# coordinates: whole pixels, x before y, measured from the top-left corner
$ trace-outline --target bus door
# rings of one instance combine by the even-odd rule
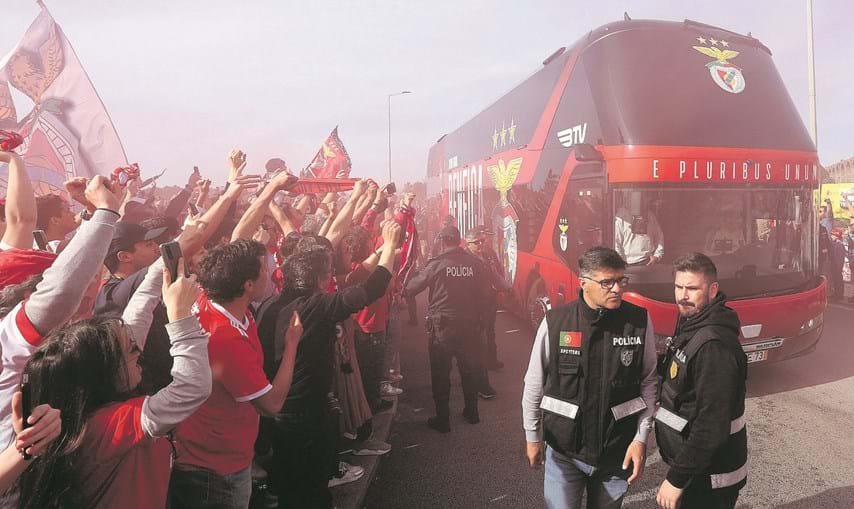
[[[557,222],[554,226],[552,243],[555,252],[563,261],[573,274],[577,276],[578,260],[583,252],[592,247],[607,244],[610,220],[606,220],[607,203],[605,169],[604,162],[581,162],[574,167],[560,206]],[[575,300],[578,289],[577,277],[573,277],[568,281],[559,282],[570,285],[564,289],[567,301]]]

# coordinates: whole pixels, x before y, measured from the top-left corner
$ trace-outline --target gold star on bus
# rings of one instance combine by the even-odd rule
[[[713,46],[717,45],[719,41],[713,38],[711,38],[710,41]]]
[[[502,147],[506,145],[506,140],[507,130],[504,125],[504,121],[502,124],[502,129],[500,133],[501,141],[501,145]]]
[[[493,149],[497,149],[498,147],[498,141],[499,135],[497,129],[495,129],[493,134],[492,137],[493,145]]]
[[[707,40],[706,39],[701,37],[697,37],[696,39],[699,43],[704,45],[707,44]]]
[[[729,45],[730,44],[726,41],[722,40],[720,42],[723,47],[728,47]]]
[[[516,139],[515,138],[515,132],[516,128],[515,119],[511,119],[511,124],[509,128],[508,129],[509,139],[509,143],[515,143]]]

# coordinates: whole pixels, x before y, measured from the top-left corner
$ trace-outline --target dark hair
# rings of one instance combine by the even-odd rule
[[[316,246],[314,248],[299,250],[292,255],[282,267],[283,283],[282,294],[285,304],[297,298],[310,295],[318,291],[318,279],[323,273],[331,271],[330,251],[324,247]]]
[[[682,256],[673,262],[673,267],[674,273],[679,272],[689,272],[702,274],[709,283],[717,282],[717,270],[715,264],[709,257],[702,253],[697,252],[693,252]]]
[[[47,194],[36,198],[37,216],[36,228],[42,230],[47,230],[50,223],[50,219],[61,216],[66,203],[61,196],[53,194]]]
[[[624,259],[613,249],[602,246],[596,246],[585,251],[578,260],[580,275],[589,275],[599,270],[606,269],[616,271],[625,270],[627,265]]]
[[[302,224],[300,228],[300,232],[304,235],[317,235],[323,225],[325,219],[321,217],[316,214],[307,214],[304,218]]]
[[[241,239],[226,245],[215,247],[201,260],[199,268],[198,281],[211,300],[221,303],[228,303],[242,296],[244,292],[244,285],[246,281],[254,281],[259,277],[261,266],[260,258],[266,256],[266,250],[263,245],[256,241],[245,239]]]
[[[281,253],[282,260],[284,260],[291,256],[295,251],[299,242],[302,238],[302,235],[298,232],[292,231],[283,238],[280,251]]]
[[[29,295],[35,291],[36,287],[43,279],[43,273],[39,273],[32,276],[20,283],[4,287],[0,292],[0,319],[9,314],[13,309]]]
[[[360,262],[365,260],[371,252],[370,245],[370,235],[367,230],[360,226],[356,226],[349,229],[342,237],[339,244],[339,249],[343,252],[350,253],[354,262]]]
[[[79,482],[75,475],[75,456],[83,441],[87,420],[96,409],[113,402],[127,400],[130,396],[117,373],[125,372],[125,381],[127,376],[124,354],[118,339],[118,328],[123,325],[117,316],[104,315],[71,323],[53,332],[27,362],[23,372],[29,376],[32,406],[47,404],[61,411],[61,435],[49,445],[39,460],[34,462],[19,480],[21,508],[59,507],[80,507],[85,501],[79,500],[80,492],[74,488]]]

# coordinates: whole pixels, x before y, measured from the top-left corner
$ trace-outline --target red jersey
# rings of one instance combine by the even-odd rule
[[[211,396],[196,412],[178,427],[178,463],[210,469],[221,475],[227,475],[242,470],[251,464],[254,444],[258,432],[259,416],[251,401],[269,392],[273,388],[263,372],[263,354],[254,320],[249,312],[240,320],[233,316],[223,307],[209,300],[203,293],[197,300],[195,312],[203,329],[210,334],[208,349],[213,381]]]
[[[384,295],[352,316],[361,331],[365,333],[373,333],[385,331],[389,315],[389,290],[387,289]],[[360,263],[355,263],[351,272],[347,278],[348,284],[354,284],[361,283],[367,280],[369,273],[364,270]]]
[[[171,447],[167,437],[153,438],[148,436],[142,428],[141,415],[145,397],[138,397],[127,401],[111,404],[95,411],[89,419],[75,465],[75,489],[79,490],[87,508],[146,508],[165,507],[171,470]]]

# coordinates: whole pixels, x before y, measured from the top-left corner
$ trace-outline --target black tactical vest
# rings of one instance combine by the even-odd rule
[[[577,458],[593,466],[609,466],[619,464],[636,433],[639,414],[647,407],[640,395],[643,368],[642,364],[647,323],[647,311],[624,300],[618,310],[592,310],[580,299],[547,312],[546,316],[549,332],[549,366],[545,377],[544,396],[542,400],[544,438],[547,444],[560,453]]]
[[[668,464],[681,452],[683,444],[687,440],[696,412],[696,397],[690,372],[691,361],[703,345],[709,341],[720,340],[734,355],[744,357],[743,351],[732,331],[720,327],[711,326],[700,329],[690,337],[677,336],[668,350],[662,364],[663,378],[659,410],[656,415],[656,437],[662,459]],[[730,434],[727,443],[717,451],[708,470],[699,482],[708,483],[712,489],[739,489],[746,484],[747,466],[747,435],[744,415],[746,384],[741,383],[741,391],[731,412]],[[746,362],[739,362],[742,372],[739,376],[746,381]]]

